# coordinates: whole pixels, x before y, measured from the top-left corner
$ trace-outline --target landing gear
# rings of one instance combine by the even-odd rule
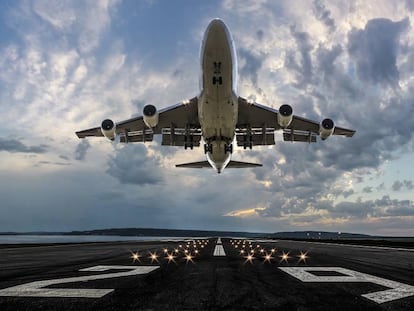
[[[212,144],[205,144],[204,147],[204,152],[206,155],[209,151],[211,153],[213,152],[213,148]]]
[[[231,144],[225,144],[224,148],[225,154],[228,153],[232,154],[233,150],[233,145]]]
[[[186,151],[189,147],[192,151],[193,149],[193,145],[194,147],[193,143],[185,143],[184,146],[184,147]]]

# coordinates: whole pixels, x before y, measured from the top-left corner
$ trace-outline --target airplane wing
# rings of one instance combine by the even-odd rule
[[[236,127],[236,139],[239,146],[249,147],[249,144],[256,145],[271,145],[275,144],[274,137],[274,131],[282,128],[278,123],[278,110],[255,103],[251,103],[239,96],[238,102],[239,106],[238,119],[238,123]],[[294,115],[289,126],[283,130],[283,136],[285,141],[316,142],[316,136],[320,135],[320,122],[318,122]],[[352,137],[356,131],[335,126],[332,135],[340,135],[348,137]]]
[[[198,109],[197,96],[187,102],[174,105],[158,111],[158,124],[153,128],[148,128],[144,122],[143,116],[138,116],[115,124],[116,133],[120,138],[120,142],[126,143],[131,142],[145,142],[152,141],[154,134],[163,134],[163,145],[168,145],[183,146],[185,141],[189,138],[194,141],[195,145],[199,144],[201,137],[200,125],[198,119]],[[93,128],[76,132],[76,134],[79,138],[92,137],[104,137],[100,127]]]

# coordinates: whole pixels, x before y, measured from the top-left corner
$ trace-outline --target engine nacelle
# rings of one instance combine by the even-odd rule
[[[143,109],[143,118],[144,122],[149,128],[153,128],[157,126],[159,119],[158,111],[157,110],[155,106],[151,105],[146,105]]]
[[[333,134],[334,130],[334,124],[333,120],[327,118],[323,120],[320,125],[320,135],[322,140],[324,140],[328,138],[329,136]]]
[[[101,127],[101,131],[103,135],[107,138],[111,140],[114,140],[116,135],[116,128],[115,124],[112,120],[108,119],[106,119],[102,122]]]
[[[278,123],[281,128],[287,128],[290,124],[292,122],[293,114],[293,110],[291,106],[286,104],[285,104],[281,106],[280,105],[279,112],[277,115],[277,121]]]

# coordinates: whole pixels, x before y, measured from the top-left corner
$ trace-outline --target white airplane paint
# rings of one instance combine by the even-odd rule
[[[374,292],[361,295],[364,297],[379,304],[396,300],[412,296],[414,295],[414,286],[409,285],[359,272],[348,269],[337,267],[280,267],[278,268],[303,282],[318,282],[331,283],[349,282],[351,283],[366,282],[377,284],[386,287],[391,288],[386,290]],[[311,272],[322,272],[335,272],[343,275],[340,276],[317,276]]]
[[[108,273],[104,274],[91,275],[76,277],[37,281],[7,288],[0,290],[0,296],[7,297],[7,296],[18,297],[48,297],[71,298],[100,298],[114,291],[114,289],[87,289],[83,288],[79,289],[73,288],[44,288],[53,285],[70,283],[83,282],[113,278],[126,277],[146,274],[159,268],[159,266],[95,266],[89,268],[78,270],[82,272],[102,272],[110,270],[130,270],[125,272]]]
[[[199,119],[204,140],[207,141],[208,147],[206,151],[207,159],[211,166],[216,169],[219,174],[231,160],[232,147],[232,143],[234,139],[238,112],[238,97],[236,93],[237,68],[235,47],[229,31],[223,21],[216,19],[210,23],[205,33],[201,50],[201,61],[202,71],[200,83],[202,87],[198,102],[198,107]]]
[[[324,119],[321,123],[293,115],[292,107],[286,104],[281,106],[279,110],[252,103],[237,95],[237,63],[235,46],[229,30],[223,21],[219,19],[213,19],[208,26],[203,38],[200,56],[200,90],[197,96],[185,102],[158,111],[154,105],[146,105],[143,109],[143,115],[117,123],[109,119],[104,120],[100,127],[75,132],[80,139],[90,136],[104,136],[111,140],[118,138],[122,143],[152,141],[154,133],[162,135],[162,145],[179,146],[192,149],[200,144],[201,138],[204,143],[204,150],[207,161],[201,161],[176,165],[176,167],[193,168],[213,167],[219,174],[225,168],[241,168],[263,166],[260,164],[235,161],[231,160],[234,142],[245,149],[263,145],[275,145],[274,132],[280,129],[284,131],[283,136],[284,140],[314,143],[318,135],[324,140],[332,135],[340,135],[352,137],[356,131],[335,126],[331,119]]]

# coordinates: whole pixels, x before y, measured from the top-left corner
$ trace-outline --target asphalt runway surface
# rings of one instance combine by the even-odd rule
[[[408,250],[301,242],[216,238],[197,239],[177,241],[122,242],[43,245],[0,245],[0,310],[314,310],[414,310],[414,250]]]

